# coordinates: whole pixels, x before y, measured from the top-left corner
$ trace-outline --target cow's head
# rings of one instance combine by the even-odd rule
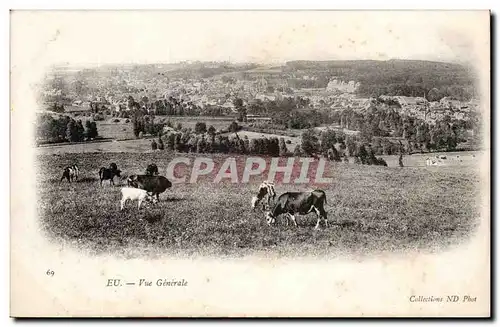
[[[271,212],[267,212],[265,215],[265,218],[268,225],[271,225],[275,223],[276,221],[275,216],[274,218]]]
[[[118,169],[114,171],[114,174],[119,177],[121,177],[121,170]]]

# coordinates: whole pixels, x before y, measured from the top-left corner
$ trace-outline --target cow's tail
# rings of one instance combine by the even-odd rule
[[[102,175],[104,168],[100,168],[99,173],[98,173],[101,180],[102,176]]]

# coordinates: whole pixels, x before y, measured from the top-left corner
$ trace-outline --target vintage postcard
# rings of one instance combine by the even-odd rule
[[[18,317],[490,317],[490,11],[196,11],[166,10],[48,11],[11,10],[10,107],[11,127],[10,316]]]

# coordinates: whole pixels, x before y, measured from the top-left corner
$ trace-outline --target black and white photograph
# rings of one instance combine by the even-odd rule
[[[341,11],[271,10],[267,11],[111,10],[11,10],[10,101],[11,133],[11,317],[30,317],[490,317],[490,11]]]

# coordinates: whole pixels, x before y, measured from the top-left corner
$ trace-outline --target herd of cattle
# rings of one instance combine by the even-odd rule
[[[264,180],[260,185],[255,195],[251,200],[251,207],[254,211],[260,203],[265,212],[265,219],[268,225],[275,224],[278,216],[283,215],[287,226],[291,220],[294,226],[298,226],[295,215],[306,215],[314,211],[317,216],[316,228],[319,228],[322,219],[326,227],[328,227],[327,213],[324,208],[326,201],[326,195],[324,191],[319,189],[306,192],[285,192],[276,199],[275,184]],[[127,179],[127,186],[121,188],[120,210],[123,210],[125,205],[128,200],[137,201],[139,210],[144,201],[150,202],[154,204],[159,202],[159,195],[171,187],[172,183],[165,177],[160,175],[156,164],[152,163],[147,166],[145,174],[139,175],[130,175]],[[118,169],[116,163],[111,163],[108,168],[102,166],[98,172],[101,187],[104,180],[110,180],[110,185],[114,185],[114,177],[121,177],[122,171]],[[76,164],[65,167],[60,181],[66,179],[69,183],[78,181],[80,170]]]

